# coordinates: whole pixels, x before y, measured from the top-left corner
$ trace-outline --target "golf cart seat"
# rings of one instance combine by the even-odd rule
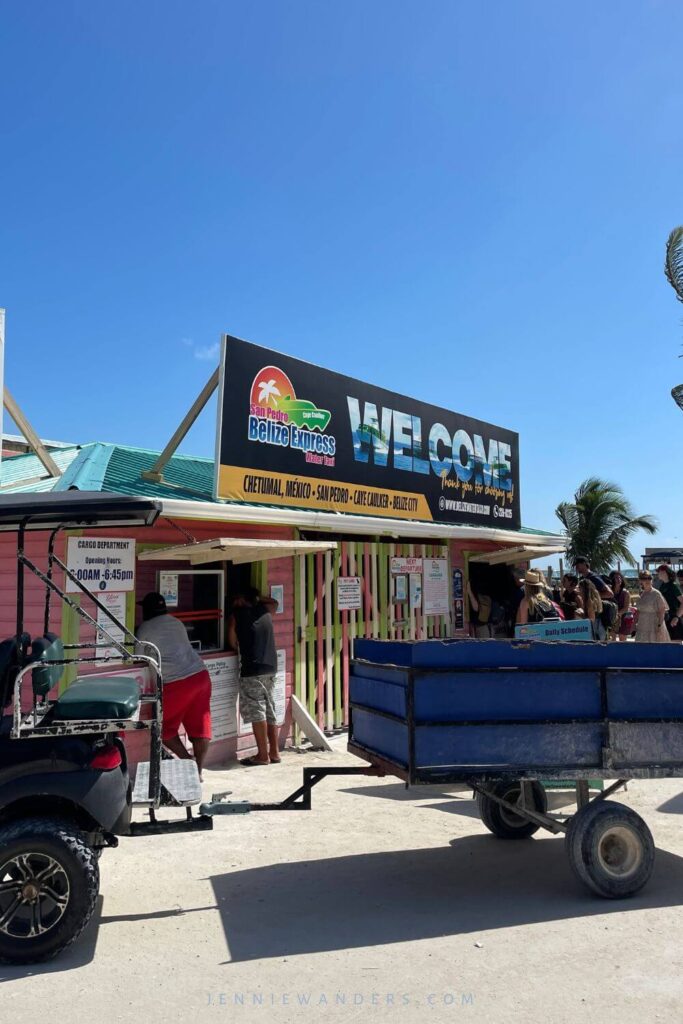
[[[122,720],[132,718],[138,710],[140,699],[139,687],[133,679],[123,676],[117,676],[104,679],[90,678],[81,678],[74,681],[57,700],[53,708],[54,718],[61,721],[68,720]]]
[[[93,676],[75,679],[51,706],[53,719],[61,721],[98,720],[130,720],[137,712],[140,702],[140,692],[137,682],[126,675],[102,678]],[[32,672],[34,696],[45,698],[50,690],[60,681],[64,671],[65,652],[62,642],[56,635],[49,633],[34,640],[31,649],[31,654],[36,664]]]

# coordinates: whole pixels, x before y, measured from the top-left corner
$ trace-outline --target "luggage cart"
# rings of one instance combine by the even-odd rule
[[[540,829],[565,836],[565,847],[573,871],[582,884],[599,896],[615,899],[633,895],[647,883],[653,868],[655,848],[648,825],[630,807],[610,799],[632,779],[683,777],[683,648],[679,645],[479,640],[417,642],[357,640],[350,678],[349,750],[368,764],[368,768],[305,769],[303,786],[279,805],[242,805],[240,810],[309,809],[312,787],[328,774],[354,773],[395,776],[410,786],[467,784],[476,796],[481,821],[498,839],[527,840]],[[575,790],[576,812],[550,813],[543,781],[563,782]],[[223,799],[202,806],[206,814],[234,813]],[[592,796],[588,780],[610,780],[606,788]]]

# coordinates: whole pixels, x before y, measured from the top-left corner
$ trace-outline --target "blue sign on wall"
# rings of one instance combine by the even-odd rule
[[[526,639],[536,639],[570,641],[590,641],[594,639],[591,622],[587,619],[565,621],[559,620],[546,620],[542,622],[515,626],[515,638]]]

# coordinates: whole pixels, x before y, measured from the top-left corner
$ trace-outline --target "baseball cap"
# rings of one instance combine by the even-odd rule
[[[136,603],[142,607],[144,615],[157,614],[164,613],[167,609],[166,602],[163,596],[157,592],[150,592],[141,600]]]

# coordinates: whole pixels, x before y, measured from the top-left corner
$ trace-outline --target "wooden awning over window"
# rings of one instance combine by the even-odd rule
[[[187,561],[194,565],[222,561],[239,564],[335,550],[338,545],[333,541],[263,540],[240,538],[216,538],[216,539],[146,551],[138,556],[140,560],[168,561],[173,560]]]
[[[519,546],[478,553],[470,556],[469,561],[475,563],[485,563],[491,565],[512,565],[555,554],[562,554],[565,550],[565,546],[547,546],[542,548],[532,545]]]

